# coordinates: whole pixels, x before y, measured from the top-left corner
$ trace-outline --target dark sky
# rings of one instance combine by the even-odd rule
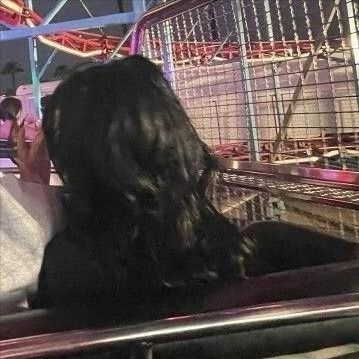
[[[28,40],[24,40],[4,41],[0,43],[0,69],[9,61],[14,60],[22,65],[24,69],[23,73],[18,74],[17,79],[18,85],[31,82],[29,61]],[[88,16],[79,0],[69,0],[54,18],[51,22],[56,22],[87,18]],[[99,16],[117,13],[120,11],[116,0],[83,0],[94,16]],[[84,60],[77,57],[60,52],[58,52],[45,74],[43,79],[51,79],[55,70],[56,66],[64,64],[71,67]],[[46,16],[55,5],[58,0],[33,0],[34,10],[38,12],[41,16]],[[40,43],[38,52],[39,58],[39,67],[41,68],[51,53],[52,49]],[[11,82],[8,76],[0,75],[0,94],[2,94],[11,86]],[[105,33],[118,36],[121,35],[121,28],[118,26],[104,29]],[[127,0],[123,2],[125,11],[131,11],[131,0]]]

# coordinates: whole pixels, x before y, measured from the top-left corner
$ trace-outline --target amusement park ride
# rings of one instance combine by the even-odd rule
[[[123,57],[135,52],[131,48],[131,28],[122,38],[94,32],[82,31],[82,29],[121,23],[134,23],[146,9],[145,0],[133,0],[133,11],[131,12],[60,23],[49,23],[53,18],[67,2],[67,0],[60,0],[54,9],[45,18],[32,9],[32,1],[16,0],[0,0],[0,23],[9,28],[9,30],[0,32],[0,41],[6,41],[21,38],[28,37],[29,41],[32,78],[32,85],[22,85],[19,89],[19,95],[24,92],[27,97],[31,93],[31,101],[27,98],[21,99],[25,107],[31,115],[40,116],[40,97],[53,91],[58,83],[40,84],[40,80],[58,50],[81,58],[87,58],[97,61],[104,61],[116,57]],[[220,41],[190,41],[186,38],[186,41],[171,41],[171,49],[174,66],[178,66],[195,63],[199,65],[206,64],[214,59],[221,60],[231,60],[239,57],[241,51],[240,46],[237,42],[228,41],[224,44]],[[310,52],[313,44],[307,40],[299,41],[251,42],[247,45],[247,56],[253,60],[265,57],[271,58],[274,54],[280,56],[292,55],[299,52],[304,55]],[[48,60],[40,71],[37,62],[37,41],[54,49]],[[154,50],[160,52],[162,44],[160,39],[151,39],[151,45]],[[154,59],[158,64],[162,62],[161,58]],[[33,97],[35,101],[35,108],[33,104]],[[44,93],[41,88],[46,88]],[[149,5],[157,2],[153,1]]]
[[[311,126],[314,130],[304,138],[302,134],[286,145],[289,154],[284,156],[290,164],[292,153],[304,152],[304,157],[314,154],[311,147],[319,148],[319,158],[324,150],[328,157],[333,149],[335,154],[346,146],[348,151],[358,152],[358,143],[355,95],[359,84],[355,79],[359,70],[359,55],[355,21],[355,16],[349,17],[352,46],[349,38],[345,38],[341,30],[338,38],[328,37],[328,30],[337,13],[338,0],[333,1],[334,6],[326,22],[322,20],[324,38],[319,41],[312,36],[313,30],[308,27],[307,36],[301,39],[296,31],[288,37],[282,36],[282,40],[274,39],[270,22],[266,23],[270,40],[249,38],[240,39],[239,28],[229,30],[230,24],[225,24],[227,33],[220,38],[211,35],[211,21],[202,32],[194,36],[195,29],[203,20],[198,16],[200,5],[207,13],[205,19],[209,19],[208,8],[212,1],[193,0],[189,3],[179,0],[159,4],[160,12],[153,6],[143,15],[148,6],[144,0],[132,0],[132,11],[59,23],[49,23],[68,0],[59,0],[53,10],[44,17],[33,9],[32,0],[0,0],[0,23],[9,28],[0,32],[0,42],[28,37],[32,80],[33,86],[22,85],[19,89],[36,100],[35,115],[40,118],[40,106],[41,88],[45,87],[39,80],[58,50],[82,58],[103,61],[136,53],[143,53],[162,66],[165,74],[168,66],[171,73],[179,77],[179,84],[171,83],[179,94],[185,92],[197,82],[201,84],[200,92],[208,90],[212,97],[200,101],[212,103],[201,110],[198,118],[191,111],[195,106],[186,95],[181,99],[200,134],[208,137],[210,145],[219,155],[247,159],[249,147],[257,153],[256,160],[271,160],[271,153],[276,154],[287,137],[287,129],[293,117],[296,107],[299,112],[298,118],[310,109],[309,115],[317,113],[323,103],[345,108],[342,112],[332,109],[333,113],[323,112],[316,116],[322,122]],[[155,25],[145,31],[136,31],[139,23],[146,23],[148,17],[156,18],[161,11],[169,10],[177,5],[193,6],[192,17],[186,22],[184,15],[172,17],[170,34],[164,36],[159,29],[164,23]],[[246,121],[253,121],[254,116],[259,118],[250,125],[230,120],[228,127],[220,130],[219,115],[228,109],[221,117],[233,117],[230,112],[235,111],[239,119],[244,117],[233,104],[238,102],[242,93],[251,113]],[[84,30],[114,24],[135,24],[122,38]],[[237,62],[249,73],[238,75],[241,71],[233,72],[235,78],[227,87],[225,99],[215,92],[221,89],[214,82],[223,82],[227,72],[232,71],[229,64]],[[40,71],[37,62],[37,41],[55,49]],[[247,131],[253,129],[252,137],[257,137],[256,143],[249,145],[248,138],[237,138],[237,142],[233,142],[232,135],[226,138],[226,133]],[[204,125],[196,125],[196,121],[202,124],[207,112],[211,118],[214,105],[219,129],[214,128],[211,120]],[[194,68],[202,68],[206,71],[208,84],[203,83],[201,71]],[[270,115],[274,116],[274,124],[261,124]],[[275,107],[272,114],[266,110],[262,113],[264,105]],[[328,63],[327,72],[321,68],[320,60]],[[324,80],[327,88],[331,91],[321,94]],[[345,81],[335,81],[335,76],[345,76]],[[307,25],[311,21],[307,9],[305,13]],[[261,139],[260,131],[264,132],[272,132]],[[353,56],[355,67],[349,63],[349,56]],[[218,21],[224,21],[226,14],[218,16]],[[211,138],[217,129],[219,138]],[[298,124],[297,129],[304,128],[307,124]],[[239,90],[234,83],[240,83],[243,89]],[[226,64],[227,70],[220,69],[221,64]],[[141,42],[138,36],[142,36],[142,48],[137,45]],[[304,88],[310,94],[307,101]],[[270,2],[264,0],[268,11]],[[257,23],[261,21],[254,10]],[[220,74],[211,70],[216,69],[217,63]],[[276,74],[277,68],[281,67],[281,73]],[[342,132],[333,134],[334,128]],[[261,30],[259,25],[256,31],[260,35]],[[257,87],[257,91],[251,90],[251,86]],[[183,22],[179,27],[174,22]],[[186,74],[195,74],[191,79]],[[332,54],[339,48],[338,55]],[[49,92],[54,89],[48,84]],[[262,75],[258,76],[258,71],[263,71]],[[277,131],[273,140],[273,131]],[[312,98],[314,93],[319,98]],[[314,76],[315,80],[307,80]]]
[[[209,195],[216,209],[241,228],[251,223],[270,219],[274,223],[286,222],[300,224],[354,242],[359,241],[359,22],[359,3],[354,0],[170,0],[149,8],[144,0],[132,0],[132,11],[58,23],[50,22],[68,0],[60,0],[49,14],[42,16],[33,9],[31,0],[0,0],[0,23],[9,29],[0,31],[0,42],[28,38],[33,86],[23,84],[18,90],[39,104],[41,87],[43,94],[51,93],[54,84],[38,82],[57,51],[96,61],[102,61],[137,53],[143,54],[173,75],[172,85],[201,137],[212,149],[219,161]],[[284,355],[296,358],[303,352],[319,358],[328,347],[328,357],[334,358],[333,350],[348,350],[335,358],[359,358],[359,296],[358,292],[359,262],[355,260],[250,278],[234,288],[230,287],[213,300],[209,298],[208,313],[177,316],[170,312],[167,319],[142,323],[142,312],[131,326],[119,321],[108,308],[96,307],[94,313],[88,313],[86,307],[69,314],[66,310],[26,311],[0,318],[0,358],[47,358],[86,352],[114,350],[121,346],[129,349],[130,357],[154,358],[156,353],[168,357],[193,357],[193,353],[206,354],[210,357],[247,357],[273,358]],[[251,9],[256,36],[245,38],[232,9]],[[87,31],[113,24],[134,24],[124,36],[119,37]],[[37,41],[55,50],[40,70],[37,62]],[[288,25],[290,35],[274,38],[270,11],[274,12],[280,26]],[[218,38],[212,36],[208,8],[214,6],[213,16],[222,27]],[[322,14],[317,34],[313,35],[311,6]],[[295,21],[301,16],[306,27],[304,36],[299,37]],[[327,35],[329,26],[336,27],[336,37]],[[0,167],[0,171],[17,173],[17,169]],[[217,302],[229,309],[218,311]],[[296,16],[295,2],[302,7]],[[231,307],[227,304],[232,298],[236,301]],[[258,16],[259,3],[264,6]],[[280,7],[287,4],[286,12]],[[172,29],[166,33],[168,23]],[[158,304],[166,303],[162,297]]]
[[[112,54],[118,45],[122,42],[121,46],[117,51],[117,56],[125,56],[130,54],[130,45],[127,39],[123,41],[118,37],[102,35],[91,32],[79,31],[65,31],[42,35],[37,37],[40,42],[54,48],[79,57],[86,58],[90,57],[105,60]],[[238,43],[226,43],[223,47],[220,42],[197,42],[186,41],[186,42],[174,41],[172,45],[176,61],[183,61],[183,54],[187,54],[189,60],[195,55],[200,55],[203,61],[210,58],[215,54],[225,59],[231,59],[238,56],[240,49]],[[44,24],[44,18],[29,7],[25,5],[24,0],[0,0],[0,22],[10,27],[26,26],[32,28]],[[282,41],[272,42],[252,42],[250,45],[250,51],[251,57],[256,58],[265,55],[271,56],[273,52],[277,54],[292,53],[299,51],[303,54],[309,52],[311,48],[311,42],[305,40],[300,42],[292,41],[287,41],[284,45]],[[159,40],[154,40],[154,45],[159,46]]]
[[[40,35],[37,38],[40,42],[54,48],[79,57],[93,57],[104,58],[115,49],[121,39],[116,37],[82,31],[68,31],[66,32],[57,32],[52,34]],[[46,24],[43,17],[34,11],[21,0],[0,0],[0,22],[12,28],[22,26],[33,28],[40,25]],[[124,44],[119,51],[121,55],[129,55],[129,47]]]

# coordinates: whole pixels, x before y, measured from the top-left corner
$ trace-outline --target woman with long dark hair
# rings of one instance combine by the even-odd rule
[[[200,172],[209,168],[211,160],[207,148],[200,140],[178,100],[158,68],[146,59],[136,56],[105,65],[99,65],[75,74],[57,88],[44,115],[43,127],[51,158],[64,183],[66,229],[52,240],[45,252],[37,299],[37,306],[48,306],[75,302],[86,297],[114,300],[125,297],[150,296],[165,287],[176,287],[198,282],[238,275],[242,271],[237,229],[216,211],[202,191]]]
[[[134,56],[113,63],[98,65],[72,75],[57,88],[45,112],[43,127],[51,159],[64,183],[64,201],[66,228],[51,240],[46,249],[39,281],[39,288],[33,307],[61,306],[87,302],[123,304],[123,308],[157,304],[162,294],[191,292],[193,288],[204,288],[234,278],[244,278],[249,274],[259,274],[270,260],[267,255],[261,268],[261,262],[262,248],[249,233],[244,241],[237,227],[233,225],[214,208],[206,196],[206,188],[214,163],[205,144],[200,140],[183,108],[159,69],[149,61],[139,56]]]

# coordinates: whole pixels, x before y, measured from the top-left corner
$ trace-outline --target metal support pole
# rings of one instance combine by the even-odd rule
[[[153,1],[150,2],[147,7],[145,1],[143,4],[142,0],[139,1],[133,0],[133,10],[135,14],[135,20],[137,21],[142,15],[146,10],[148,8],[153,5]],[[118,53],[118,52],[130,36],[132,33],[134,28],[134,24],[133,23],[122,38],[120,42],[107,58],[106,62],[111,61]],[[137,8],[135,3],[137,3],[138,8]]]
[[[277,73],[278,71],[277,65],[276,65],[274,60],[274,56],[272,56],[272,65],[271,67],[273,80],[274,90],[275,104],[277,112],[278,126],[279,132],[282,125],[284,114],[284,108],[282,100],[282,96],[280,90],[281,86],[279,77]],[[273,26],[272,22],[270,9],[269,0],[264,0],[264,6],[266,17],[266,22],[269,40],[272,45],[274,51],[274,44],[275,38],[274,40]],[[274,157],[270,158],[274,160]]]
[[[29,37],[28,39],[28,43],[30,62],[31,71],[32,85],[34,98],[34,102],[35,112],[39,120],[42,116],[41,111],[41,92],[38,74],[38,61],[37,46],[37,42],[35,38]],[[32,10],[33,8],[32,0],[27,0],[28,7]]]
[[[286,131],[290,123],[292,116],[294,112],[297,101],[300,95],[303,88],[304,81],[306,78],[313,63],[314,59],[319,53],[322,47],[325,42],[325,39],[319,39],[314,52],[312,56],[308,56],[308,57],[303,67],[303,76],[299,79],[294,91],[291,102],[290,102],[284,115],[282,126],[279,130],[275,142],[273,146],[273,156],[275,156],[278,151],[282,138],[286,135]],[[330,14],[324,28],[325,32],[328,30],[335,16],[338,7],[341,0],[336,0],[331,10]]]
[[[358,107],[359,105],[359,23],[358,19],[359,15],[359,3],[355,4],[355,1],[351,0],[347,0],[346,3],[348,15],[348,19],[350,32],[351,52],[352,52],[353,72],[355,80],[355,86],[357,95]],[[355,10],[355,5],[357,7]]]
[[[219,117],[218,106],[217,101],[216,102],[215,100],[211,102],[214,103],[215,106],[216,118],[218,129],[219,144],[221,145],[222,144],[222,140],[220,124]]]
[[[175,87],[174,66],[174,62],[172,42],[172,26],[169,20],[165,20],[160,26],[160,40],[162,45],[163,63],[163,72],[166,79],[171,83],[172,87]]]
[[[38,75],[38,77],[40,80],[43,76],[48,67],[52,62],[54,58],[58,51],[59,50],[55,48],[50,55],[48,59],[41,69]]]
[[[56,15],[62,7],[66,4],[67,0],[58,0],[58,2],[56,5],[43,20],[42,24],[44,25],[50,23],[50,22]]]
[[[110,61],[116,56],[118,56],[118,52],[125,43],[132,33],[134,28],[134,25],[132,25],[125,34],[122,38],[118,45],[116,47],[110,54],[105,62],[109,62]]]
[[[235,0],[236,9],[235,7],[234,12],[235,17],[237,30],[238,40],[240,46],[241,56],[240,55],[241,63],[241,69],[243,81],[243,88],[245,100],[246,112],[246,116],[249,138],[250,150],[250,154],[251,160],[260,161],[259,145],[258,138],[257,126],[256,121],[252,88],[251,81],[251,75],[249,69],[249,62],[247,56],[246,42],[245,38],[244,19],[243,6],[240,0]]]

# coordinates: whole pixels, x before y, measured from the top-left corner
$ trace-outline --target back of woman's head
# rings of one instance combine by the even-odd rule
[[[192,126],[184,110],[157,66],[139,56],[135,56],[107,64],[95,66],[73,75],[57,88],[45,113],[43,126],[52,160],[64,182],[74,207],[81,207],[77,210],[78,220],[82,215],[85,225],[93,232],[107,232],[111,228],[124,230],[127,221],[132,223],[136,233],[140,233],[149,240],[149,249],[157,260],[171,260],[169,254],[193,246],[197,239],[197,231],[203,199],[199,187],[199,172],[207,167],[208,152]]]
[[[160,210],[162,194],[170,196],[177,191],[192,191],[198,179],[198,171],[203,168],[204,162],[205,150],[183,109],[158,68],[146,59],[137,56],[104,65],[99,65],[73,75],[56,90],[44,118],[44,130],[53,161],[65,184],[78,189],[99,185],[114,193],[121,193],[135,210],[139,204],[139,209]]]
[[[19,114],[22,109],[22,104],[20,100],[14,97],[6,97],[0,104],[0,119],[5,120],[16,120]]]

